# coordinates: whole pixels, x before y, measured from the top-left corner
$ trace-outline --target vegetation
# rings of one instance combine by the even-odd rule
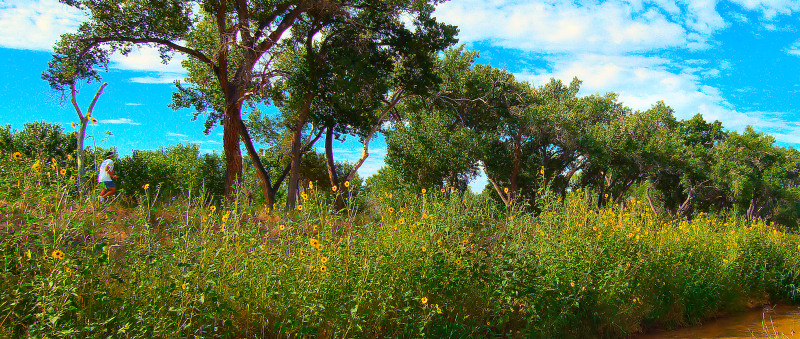
[[[43,164],[27,157],[0,159],[4,177],[0,200],[3,210],[0,307],[0,335],[7,337],[277,337],[288,336],[361,337],[372,336],[419,337],[510,336],[514,337],[589,336],[621,337],[653,327],[671,327],[692,324],[718,314],[777,300],[796,301],[800,290],[800,238],[775,226],[731,215],[696,215],[693,219],[672,221],[653,214],[641,196],[626,198],[626,203],[597,207],[590,192],[575,189],[562,197],[544,192],[535,215],[517,200],[508,205],[494,203],[487,195],[461,194],[444,188],[398,194],[368,189],[355,197],[347,190],[324,190],[312,182],[305,187],[303,204],[288,212],[267,212],[240,197],[225,206],[207,203],[200,194],[165,200],[155,185],[145,185],[134,207],[118,203],[103,205],[68,198],[75,181],[62,174],[66,161]],[[330,208],[336,194],[346,195],[347,208],[341,214]],[[358,198],[366,207],[357,212]]]
[[[627,108],[613,93],[578,96],[581,80],[533,85],[502,69],[476,64],[477,53],[453,46],[457,30],[430,17],[436,1],[180,1],[61,0],[88,13],[88,21],[56,43],[54,56],[43,76],[55,91],[69,91],[75,103],[77,81],[98,81],[111,53],[145,45],[157,46],[166,61],[174,53],[188,54],[186,83],[177,83],[172,108],[190,108],[207,117],[206,131],[222,123],[224,154],[200,154],[194,145],[177,145],[155,151],[137,150],[118,159],[120,195],[108,205],[94,201],[96,167],[105,149],[83,146],[85,128],[103,84],[85,114],[74,104],[81,125],[74,134],[46,122],[27,124],[23,130],[0,129],[0,336],[5,337],[478,337],[622,337],[653,328],[673,328],[767,302],[796,302],[800,296],[800,187],[800,153],[749,127],[742,132],[726,131],[719,121],[708,122],[700,115],[680,121],[663,101],[644,111]],[[364,180],[356,175],[376,134],[384,133],[388,145],[387,166]],[[357,137],[363,146],[361,158],[353,164],[333,159],[334,140]],[[477,195],[466,185],[482,171],[490,183]],[[261,114],[265,104],[278,108],[278,114]],[[323,154],[313,147],[324,139]]]

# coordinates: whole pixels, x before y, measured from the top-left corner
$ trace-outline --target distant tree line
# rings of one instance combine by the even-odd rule
[[[577,96],[581,82],[575,78],[568,86],[555,79],[539,87],[516,79],[507,71],[475,63],[477,53],[453,48],[438,60],[437,72],[443,81],[431,95],[417,97],[401,106],[399,118],[387,133],[388,151],[386,162],[397,174],[421,187],[445,185],[461,189],[481,170],[489,180],[489,190],[505,203],[522,200],[533,204],[544,188],[563,194],[568,190],[580,189],[593,192],[598,205],[624,202],[634,188],[644,187],[644,194],[655,211],[657,205],[676,218],[700,212],[738,211],[749,219],[760,217],[796,226],[800,215],[800,153],[796,149],[775,146],[775,138],[747,127],[742,133],[725,131],[720,121],[708,122],[699,114],[688,120],[677,120],[672,109],[660,101],[645,111],[633,110],[618,102],[616,94]]]

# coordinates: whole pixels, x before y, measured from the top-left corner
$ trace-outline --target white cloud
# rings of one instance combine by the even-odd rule
[[[800,10],[800,2],[793,0],[732,0],[730,1],[737,4],[748,10],[761,12],[762,16],[768,19],[772,19],[779,15],[789,15]]]
[[[0,0],[0,47],[19,49],[50,51],[62,34],[76,31],[79,25],[88,18],[86,14],[74,8],[60,3],[56,0]],[[155,47],[144,46],[138,49],[134,49],[127,57],[116,52],[111,58],[110,68],[127,71],[157,72],[156,76],[136,77],[130,81],[142,83],[170,83],[174,80],[183,78],[186,73],[179,63],[187,58],[182,54],[175,54],[174,58],[167,64],[163,64]]]
[[[798,40],[796,41],[786,49],[786,53],[788,53],[788,54],[800,57],[800,40]]]
[[[608,1],[600,3],[589,1],[560,1],[514,2],[471,0],[446,2],[437,8],[436,15],[441,21],[457,25],[460,29],[459,38],[467,42],[490,41],[495,45],[523,50],[555,53],[579,50],[597,53],[622,53],[654,50],[673,47],[687,46],[693,48],[704,48],[709,35],[725,25],[724,21],[714,9],[715,1],[689,2],[687,13],[680,21],[673,18],[681,18],[680,9],[672,3],[662,1],[660,7],[649,3],[645,6],[641,1]]]
[[[117,119],[102,120],[98,121],[101,123],[114,124],[119,124],[136,125],[140,125],[142,124],[133,121],[133,120],[126,118],[121,118]]]
[[[126,106],[140,106],[143,104],[139,103],[125,103]]]
[[[129,80],[134,83],[155,84],[167,84],[172,83],[176,80],[183,80],[186,74],[176,73],[162,73],[154,76],[138,77],[134,77]]]
[[[186,71],[181,67],[181,62],[187,59],[186,55],[179,53],[175,53],[168,63],[164,64],[161,59],[157,48],[149,46],[141,46],[133,50],[126,56],[116,53],[112,54],[110,68],[127,71],[154,72],[157,74],[140,77],[134,77],[130,79],[134,83],[171,83],[175,80],[180,80],[185,77]]]
[[[79,24],[85,19],[85,15],[80,11],[60,3],[56,0],[0,0],[0,46],[8,48],[34,50],[51,51],[54,44],[59,38],[61,34],[76,30]]]
[[[166,135],[168,137],[184,138],[188,137],[187,135],[171,132],[167,132]]]

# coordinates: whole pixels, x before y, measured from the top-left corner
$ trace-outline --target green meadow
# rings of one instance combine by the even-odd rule
[[[590,192],[574,190],[562,197],[542,191],[536,214],[525,204],[499,204],[486,194],[464,194],[444,188],[405,192],[351,190],[349,182],[335,191],[306,182],[297,208],[267,210],[240,197],[223,204],[209,202],[201,193],[163,199],[156,185],[145,185],[134,203],[121,198],[99,205],[92,194],[83,199],[73,197],[75,182],[61,161],[47,162],[9,156],[2,159],[1,223],[0,336],[40,338],[264,337],[623,337],[652,329],[684,326],[765,303],[796,301],[800,288],[800,238],[763,221],[748,222],[737,216],[699,214],[690,219],[677,220],[654,214],[645,200],[632,196],[623,203],[599,208],[591,202]],[[331,207],[336,194],[345,197],[346,209],[335,212]]]

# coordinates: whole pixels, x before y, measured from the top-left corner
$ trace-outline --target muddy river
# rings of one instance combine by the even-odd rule
[[[685,338],[763,338],[767,337],[788,338],[800,337],[800,306],[777,305],[773,308],[767,307],[708,321],[701,325],[677,330],[652,333],[638,337],[642,339]]]

